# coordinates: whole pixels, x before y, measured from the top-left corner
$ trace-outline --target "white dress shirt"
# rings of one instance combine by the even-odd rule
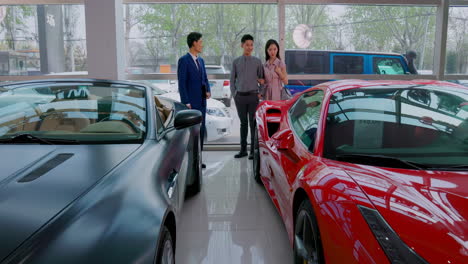
[[[189,52],[189,53],[194,61],[195,64],[198,70],[199,70],[197,61],[198,57],[199,56],[194,56],[193,54]]]

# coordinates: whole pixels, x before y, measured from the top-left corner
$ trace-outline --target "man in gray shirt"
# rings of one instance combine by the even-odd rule
[[[239,153],[235,155],[235,158],[239,158],[247,156],[247,140],[248,128],[250,124],[251,140],[251,149],[249,159],[253,159],[253,147],[255,128],[255,113],[260,97],[259,85],[264,83],[263,77],[264,79],[263,65],[260,59],[251,55],[254,47],[254,40],[252,36],[247,34],[243,36],[241,40],[243,50],[243,55],[235,59],[233,62],[231,73],[230,84],[231,94],[233,95],[241,125],[240,126],[240,139],[241,149]]]

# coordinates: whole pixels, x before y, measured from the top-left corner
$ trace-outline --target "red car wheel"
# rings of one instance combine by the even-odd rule
[[[294,245],[294,264],[320,264],[324,263],[323,252],[317,223],[312,206],[308,200],[304,200],[301,204],[296,215]]]

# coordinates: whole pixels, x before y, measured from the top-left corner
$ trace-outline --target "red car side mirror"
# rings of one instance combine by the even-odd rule
[[[273,137],[276,141],[276,145],[277,149],[283,151],[292,149],[294,146],[294,138],[293,133],[290,129],[286,129],[275,134]]]

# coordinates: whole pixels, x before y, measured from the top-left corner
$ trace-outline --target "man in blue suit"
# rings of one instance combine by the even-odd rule
[[[201,152],[203,149],[204,138],[205,132],[206,100],[211,97],[211,93],[209,83],[207,77],[204,60],[200,57],[198,55],[202,52],[203,46],[202,34],[197,32],[191,32],[187,37],[187,43],[189,48],[189,52],[178,60],[178,70],[177,74],[178,78],[178,86],[181,99],[181,102],[191,109],[195,109],[202,112],[203,118],[200,134],[201,144]],[[201,164],[204,169],[206,164]]]

